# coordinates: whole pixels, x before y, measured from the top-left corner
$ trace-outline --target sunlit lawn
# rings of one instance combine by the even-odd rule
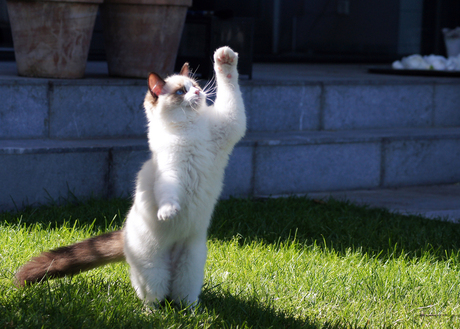
[[[459,265],[460,225],[414,217],[395,215],[383,210],[373,210],[333,200],[323,203],[301,198],[284,198],[257,200],[233,199],[219,202],[207,242],[209,250],[205,281],[199,307],[192,311],[171,304],[158,309],[148,307],[138,300],[130,285],[127,265],[122,263],[106,266],[74,277],[45,282],[26,289],[17,289],[13,283],[14,273],[19,266],[42,250],[53,248],[110,230],[120,229],[129,205],[128,199],[94,200],[74,205],[51,206],[0,215],[0,328],[116,328],[120,327],[183,328],[454,328],[460,327],[460,304]]]

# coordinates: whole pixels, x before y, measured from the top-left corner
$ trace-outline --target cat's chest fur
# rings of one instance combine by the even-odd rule
[[[225,164],[228,158],[218,145],[206,118],[202,117],[198,122],[189,122],[187,126],[180,129],[151,128],[149,138],[154,170],[151,182],[154,187],[160,178],[164,180],[165,176],[176,182],[180,191],[179,200],[182,209],[172,221],[164,222],[157,219],[152,225],[165,228],[162,234],[189,234],[194,231],[206,230],[215,203],[221,191]],[[155,204],[152,214],[156,212],[159,204]],[[174,227],[174,231],[168,231],[167,227]]]
[[[190,124],[190,127],[172,133],[158,130],[158,136],[150,136],[151,146],[153,154],[153,158],[156,163],[157,175],[162,175],[165,171],[171,175],[175,175],[185,191],[187,199],[200,197],[210,186],[218,182],[214,181],[219,177],[215,177],[216,165],[216,161],[219,157],[220,151],[213,138],[211,132],[205,124]]]

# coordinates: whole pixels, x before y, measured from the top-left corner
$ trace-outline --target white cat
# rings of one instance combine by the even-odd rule
[[[206,243],[207,231],[215,204],[222,190],[224,171],[233,147],[245,135],[246,121],[243,101],[239,87],[237,67],[238,55],[228,47],[221,47],[214,53],[214,67],[216,75],[217,91],[214,106],[206,105],[206,94],[190,76],[188,64],[183,65],[180,75],[174,75],[164,80],[152,72],[148,79],[149,90],[145,98],[144,105],[149,124],[148,138],[152,156],[144,165],[138,175],[134,201],[123,230],[106,234],[69,246],[43,253],[23,266],[16,276],[18,285],[37,282],[46,277],[58,277],[81,272],[107,263],[126,259],[130,266],[132,284],[139,297],[148,302],[157,302],[169,298],[176,301],[185,301],[191,304],[197,302],[203,282],[207,250]]]

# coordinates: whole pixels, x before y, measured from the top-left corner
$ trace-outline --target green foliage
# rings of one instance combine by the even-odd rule
[[[302,198],[289,198],[252,200],[234,199],[221,201],[217,206],[209,235],[205,282],[199,306],[193,310],[170,303],[157,308],[146,307],[136,296],[129,282],[128,266],[122,263],[109,265],[73,277],[44,282],[26,289],[16,289],[12,279],[17,268],[40,251],[72,243],[96,234],[121,228],[130,204],[128,200],[91,200],[83,203],[30,208],[18,213],[0,213],[0,328],[279,328],[456,328],[460,327],[459,243],[460,228],[458,224],[392,214],[385,210],[365,208],[334,200],[319,202]]]

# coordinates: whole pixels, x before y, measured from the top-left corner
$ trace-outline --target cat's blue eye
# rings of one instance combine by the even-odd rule
[[[175,93],[178,95],[183,95],[186,93],[181,89],[177,90]]]

